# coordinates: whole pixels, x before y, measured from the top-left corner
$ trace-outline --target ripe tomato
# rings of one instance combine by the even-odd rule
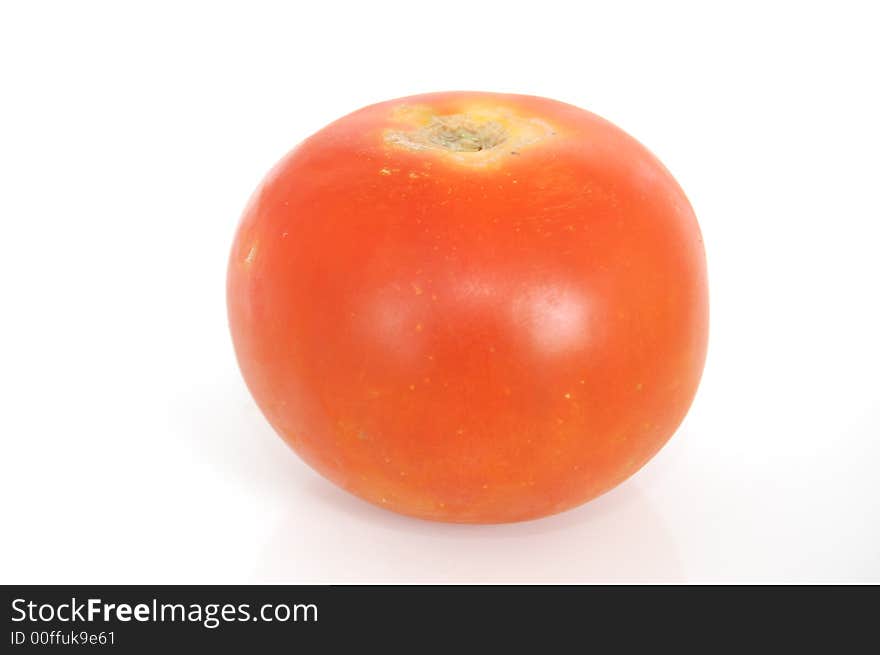
[[[697,221],[682,190],[662,164],[634,139],[596,115],[556,101],[528,96],[456,92],[416,96],[369,106],[336,121],[301,143],[271,171],[250,201],[237,232],[228,269],[228,305],[231,330],[242,373],[258,405],[279,434],[312,467],[343,488],[379,506],[418,517],[455,522],[508,522],[543,516],[574,507],[617,485],[647,462],[669,438],[686,414],[699,382],[707,346],[708,304],[704,251]]]

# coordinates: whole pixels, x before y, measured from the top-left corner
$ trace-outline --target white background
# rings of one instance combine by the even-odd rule
[[[6,2],[0,10],[0,190],[2,309],[0,349],[0,579],[3,583],[474,582],[880,582],[880,157],[877,20],[869,3],[761,3],[491,2],[433,2],[180,3]],[[690,415],[665,449],[636,476],[612,492],[572,512],[525,524],[481,527],[434,524],[392,515],[349,496],[313,473],[273,434],[251,401],[237,369],[225,322],[225,260],[241,208],[260,178],[284,152],[331,120],[370,102],[448,88],[539,94],[583,106],[612,120],[651,148],[675,174],[695,206],[707,244],[712,300],[711,342],[705,377]]]

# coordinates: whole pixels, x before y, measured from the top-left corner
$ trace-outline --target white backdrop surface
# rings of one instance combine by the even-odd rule
[[[213,3],[9,2],[0,9],[0,182],[2,311],[0,349],[0,583],[690,582],[880,582],[880,257],[878,41],[869,3],[691,3],[457,2],[439,3]],[[224,289],[226,257],[241,208],[263,174],[287,150],[326,123],[365,104],[414,93],[451,89],[506,91],[548,96],[590,109],[632,133],[664,161],[687,192],[702,224],[709,264],[713,321],[706,372],[691,414],[663,451],[636,476],[591,504],[558,516],[523,524],[481,527],[434,524],[392,515],[347,495],[312,472],[275,436],[256,409],[237,370],[226,325]]]

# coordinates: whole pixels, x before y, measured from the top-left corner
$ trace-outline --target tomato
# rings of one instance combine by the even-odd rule
[[[453,91],[409,97],[369,106],[334,122],[301,143],[271,171],[248,203],[232,247],[227,284],[229,323],[241,371],[259,407],[280,436],[314,469],[353,494],[389,510],[433,520],[485,523],[531,519],[572,508],[614,487],[644,465],[666,442],[685,416],[698,386],[707,348],[708,300],[704,250],[696,218],[682,190],[661,163],[632,137],[590,112],[546,98]]]

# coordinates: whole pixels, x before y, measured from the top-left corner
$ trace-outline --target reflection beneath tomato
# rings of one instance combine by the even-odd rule
[[[684,579],[677,549],[657,510],[634,483],[627,484],[578,509],[535,521],[503,525],[468,526],[417,521],[385,512],[331,487],[315,476],[304,482],[308,511],[301,508],[283,518],[255,568],[254,577],[257,582],[314,584],[343,583],[614,583],[675,582]]]

